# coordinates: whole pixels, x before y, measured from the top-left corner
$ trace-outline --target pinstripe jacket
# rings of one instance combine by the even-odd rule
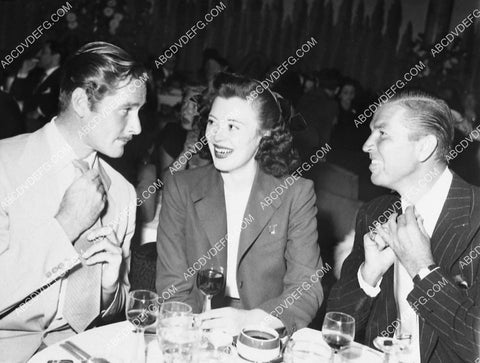
[[[415,284],[407,299],[411,306],[416,310],[419,317],[421,363],[442,363],[473,362],[479,357],[480,345],[480,206],[480,189],[467,183],[455,174],[451,186],[431,239],[432,252],[436,262],[440,267]],[[342,311],[355,317],[356,321],[357,335],[363,343],[371,345],[374,338],[387,330],[397,318],[396,304],[394,299],[393,266],[384,274],[381,284],[381,292],[374,298],[369,297],[359,286],[357,272],[364,259],[363,237],[379,216],[393,206],[399,199],[398,195],[390,195],[377,198],[363,206],[359,212],[356,223],[356,232],[353,250],[343,264],[341,277],[332,290],[327,305],[327,311]]]

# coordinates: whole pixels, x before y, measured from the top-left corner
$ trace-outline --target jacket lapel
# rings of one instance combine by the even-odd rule
[[[216,243],[226,236],[227,232],[226,212],[224,194],[223,181],[218,171],[212,165],[206,177],[199,180],[196,188],[192,190],[191,194],[195,209],[212,248]],[[225,268],[226,264],[226,258],[227,244],[222,250],[224,253],[219,253],[220,264]]]
[[[467,237],[469,231],[472,202],[472,190],[470,186],[453,172],[453,178],[451,186],[431,238],[432,253],[436,262],[450,272],[454,264],[464,253],[470,244],[471,238]],[[423,319],[419,319],[420,335],[420,345],[426,348],[422,352],[422,361],[426,362],[432,353],[438,339],[438,336],[433,329],[426,327]]]
[[[254,218],[241,232],[240,236],[239,249],[237,259],[237,266],[239,265],[243,257],[265,227],[278,207],[281,205],[281,196],[275,199],[272,199],[272,203],[267,206],[265,199],[277,186],[278,188],[283,181],[265,173],[259,168],[255,177],[252,187],[248,203],[245,210],[244,219],[248,220],[250,215]]]
[[[58,187],[58,174],[65,166],[66,161],[70,158],[73,153],[72,148],[61,150],[54,150],[49,144],[47,137],[47,128],[51,124],[47,124],[46,126],[30,135],[24,150],[18,164],[23,166],[20,171],[18,179],[18,185],[22,185],[33,178],[34,182],[32,189],[28,191],[30,205],[41,206],[44,215],[48,215],[48,211],[53,214],[57,211],[59,202],[63,196]],[[33,176],[38,172],[38,177]],[[47,152],[38,152],[42,150]]]
[[[226,212],[223,181],[219,172],[212,165],[210,171],[206,177],[200,180],[196,187],[191,194],[197,214],[202,224],[204,230],[212,247],[219,241],[227,235],[227,229]],[[260,169],[258,169],[252,186],[249,199],[244,215],[244,221],[250,214],[254,219],[241,231],[237,261],[237,267],[242,258],[264,228],[274,213],[281,203],[280,198],[275,199],[270,206],[265,206],[264,198],[270,194],[274,188],[279,186],[282,181],[265,173]],[[226,266],[227,246],[225,244],[224,252],[219,254],[220,262],[223,266]],[[264,203],[264,209],[262,209],[261,201]]]
[[[471,187],[454,173],[452,183],[445,202],[437,222],[431,239],[432,247],[432,252],[437,263],[438,264],[450,269],[458,258],[467,249],[470,242],[466,235],[468,233],[470,224],[470,217],[472,202],[472,196]]]

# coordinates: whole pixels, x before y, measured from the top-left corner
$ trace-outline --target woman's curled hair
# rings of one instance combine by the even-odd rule
[[[298,153],[293,147],[293,139],[290,131],[291,107],[288,101],[281,96],[263,87],[260,82],[240,75],[223,72],[217,74],[203,100],[204,107],[200,108],[200,116],[202,136],[205,132],[209,112],[216,97],[229,98],[236,97],[252,102],[253,108],[257,111],[261,129],[270,132],[261,138],[255,158],[258,162],[260,167],[265,173],[278,177],[285,176],[295,170],[299,163]]]

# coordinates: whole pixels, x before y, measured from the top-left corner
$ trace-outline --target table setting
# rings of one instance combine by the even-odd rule
[[[355,319],[347,314],[336,312],[327,312],[321,332],[306,327],[289,336],[260,323],[243,327],[237,337],[223,331],[202,329],[202,321],[189,305],[178,301],[163,301],[156,293],[146,290],[134,290],[129,293],[125,309],[127,320],[89,330],[46,348],[31,358],[29,363],[147,363],[162,362],[166,363],[227,362],[303,363],[316,362],[356,362],[383,363],[391,358],[391,350],[386,354],[355,342]],[[225,279],[223,269],[213,266],[201,271],[197,274],[197,285],[205,296],[204,312],[210,310],[211,298],[222,291]]]

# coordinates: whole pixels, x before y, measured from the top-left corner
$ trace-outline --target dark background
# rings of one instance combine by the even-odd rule
[[[477,0],[298,0],[222,0],[227,9],[178,52],[177,66],[181,71],[194,72],[199,70],[203,48],[216,48],[229,62],[235,71],[241,72],[252,68],[266,70],[275,67],[291,55],[307,40],[313,37],[320,43],[295,66],[297,71],[306,72],[334,66],[343,74],[358,79],[364,87],[378,92],[388,87],[421,60],[427,65],[420,79],[422,86],[436,91],[446,82],[454,86],[460,91],[478,91],[480,78],[480,48],[475,46],[480,41],[480,30],[478,24],[471,26],[445,50],[433,59],[430,48],[479,5]],[[103,40],[113,42],[129,50],[154,67],[153,60],[172,44],[220,1],[209,0],[69,0],[72,8],[67,16],[47,30],[43,36],[65,41],[71,51],[88,40]],[[2,59],[39,25],[67,1],[54,0],[31,1],[21,0],[0,0],[0,55]],[[21,56],[5,69],[9,73],[14,73],[21,64]]]

